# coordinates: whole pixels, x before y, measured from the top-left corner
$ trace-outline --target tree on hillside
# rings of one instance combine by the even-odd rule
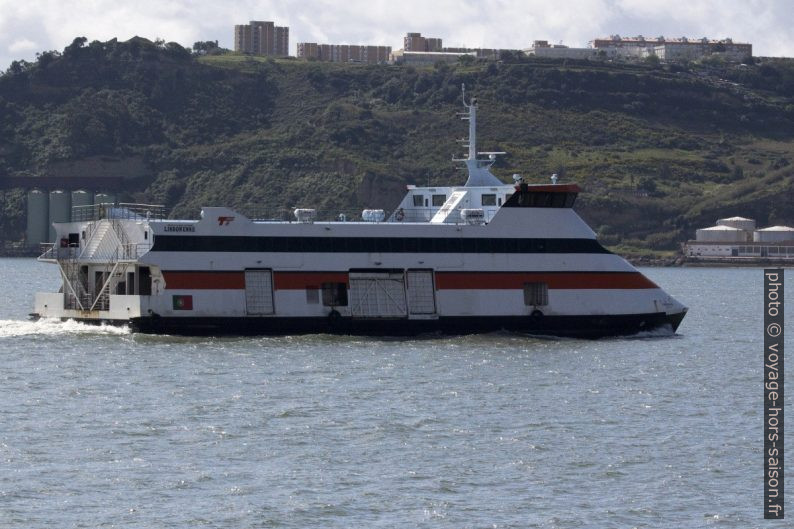
[[[74,57],[78,54],[80,49],[84,47],[87,41],[87,37],[78,37],[73,40],[71,45],[67,46],[64,50],[63,55],[68,58]]]
[[[20,61],[14,60],[11,64],[6,73],[13,75],[20,74],[30,68],[31,65],[32,64],[24,60],[18,60]]]
[[[219,49],[218,41],[217,40],[213,41],[198,41],[194,43],[192,47],[194,55],[204,55],[211,54],[215,50]]]
[[[38,66],[43,69],[53,62],[54,59],[60,56],[60,53],[56,51],[47,51],[36,54]]]
[[[652,55],[648,55],[645,59],[645,63],[654,67],[659,66],[660,62],[660,58],[657,55],[653,54]]]
[[[461,55],[458,59],[459,63],[464,66],[468,66],[472,65],[475,61],[475,57],[471,55]]]
[[[519,58],[516,53],[510,50],[500,50],[500,60],[507,63],[518,62]]]

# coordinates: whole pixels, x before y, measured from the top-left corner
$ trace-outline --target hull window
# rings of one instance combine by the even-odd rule
[[[369,273],[351,273],[349,277],[350,284],[351,312],[354,317],[376,318],[381,317],[391,318],[407,316],[407,309],[404,274],[400,272],[384,273],[373,272]]]
[[[409,270],[406,274],[409,313],[418,315],[421,314],[435,314],[436,310],[435,303],[435,291],[433,281],[433,272],[430,270]]]
[[[272,270],[245,270],[245,277],[246,312],[250,315],[266,315],[274,313],[272,282]]]
[[[528,306],[544,306],[548,304],[548,286],[546,283],[538,282],[532,282],[530,283],[524,283],[524,303]]]

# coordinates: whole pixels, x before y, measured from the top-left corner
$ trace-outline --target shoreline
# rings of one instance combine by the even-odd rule
[[[39,250],[26,248],[10,248],[6,247],[4,248],[0,248],[0,258],[22,258],[26,257],[37,258],[41,253]]]
[[[637,257],[630,257],[623,256],[628,262],[634,266],[645,267],[680,267],[703,268],[724,268],[728,267],[751,268],[777,267],[786,268],[794,268],[794,261],[773,259],[731,258],[699,259],[695,260],[680,256],[665,258]]]

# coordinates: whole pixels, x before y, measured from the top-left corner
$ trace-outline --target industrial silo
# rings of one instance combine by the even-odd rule
[[[724,218],[717,221],[717,226],[727,226],[744,230],[748,232],[751,232],[756,229],[756,221],[752,219],[736,216],[737,217]]]
[[[71,222],[71,198],[70,193],[60,190],[50,191],[49,198],[49,219],[48,223],[49,229],[49,242],[55,242],[56,233],[51,224],[58,222]]]
[[[41,242],[47,242],[48,238],[48,220],[49,216],[48,207],[48,196],[46,192],[34,189],[27,192],[27,215],[26,238],[26,244],[28,248],[38,248]]]
[[[75,190],[71,194],[72,220],[86,219],[87,210],[91,209],[84,206],[92,206],[94,197],[93,193],[82,190]],[[79,208],[80,213],[75,217],[75,208]],[[81,213],[83,217],[79,217]]]
[[[775,226],[757,230],[756,230],[753,237],[754,242],[764,242],[773,243],[787,241],[794,241],[794,228],[785,226]]]
[[[700,242],[724,242],[728,243],[735,242],[745,242],[747,239],[747,234],[744,230],[728,226],[714,226],[709,228],[699,229],[696,232],[696,240]]]

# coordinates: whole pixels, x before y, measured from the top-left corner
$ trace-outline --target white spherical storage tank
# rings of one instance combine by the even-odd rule
[[[93,204],[93,200],[94,198],[93,193],[87,191],[81,190],[75,190],[77,191],[72,191],[71,195],[72,207],[81,206],[88,206]]]
[[[704,242],[745,242],[747,239],[747,234],[744,230],[728,226],[714,226],[709,228],[699,229],[696,232],[696,240]]]
[[[27,214],[26,237],[26,246],[29,248],[38,248],[41,242],[47,242],[48,238],[48,220],[49,216],[48,209],[48,194],[42,190],[33,189],[27,193]]]
[[[110,193],[96,193],[94,197],[94,204],[114,204],[116,199],[115,195]]]
[[[50,191],[49,198],[49,242],[55,242],[56,233],[54,228],[52,227],[52,223],[67,222],[71,222],[71,196],[68,192],[60,190]]]
[[[741,217],[735,216],[737,217],[724,218],[717,221],[717,226],[727,226],[744,230],[751,232],[756,229],[756,221],[752,219]]]
[[[753,238],[754,242],[773,242],[794,241],[794,228],[785,226],[775,226],[757,230],[755,230]]]
[[[93,204],[94,194],[91,192],[83,190],[76,190],[71,192],[71,204],[72,208],[71,212],[72,220],[75,221],[81,220],[88,218],[88,214],[90,214]]]

